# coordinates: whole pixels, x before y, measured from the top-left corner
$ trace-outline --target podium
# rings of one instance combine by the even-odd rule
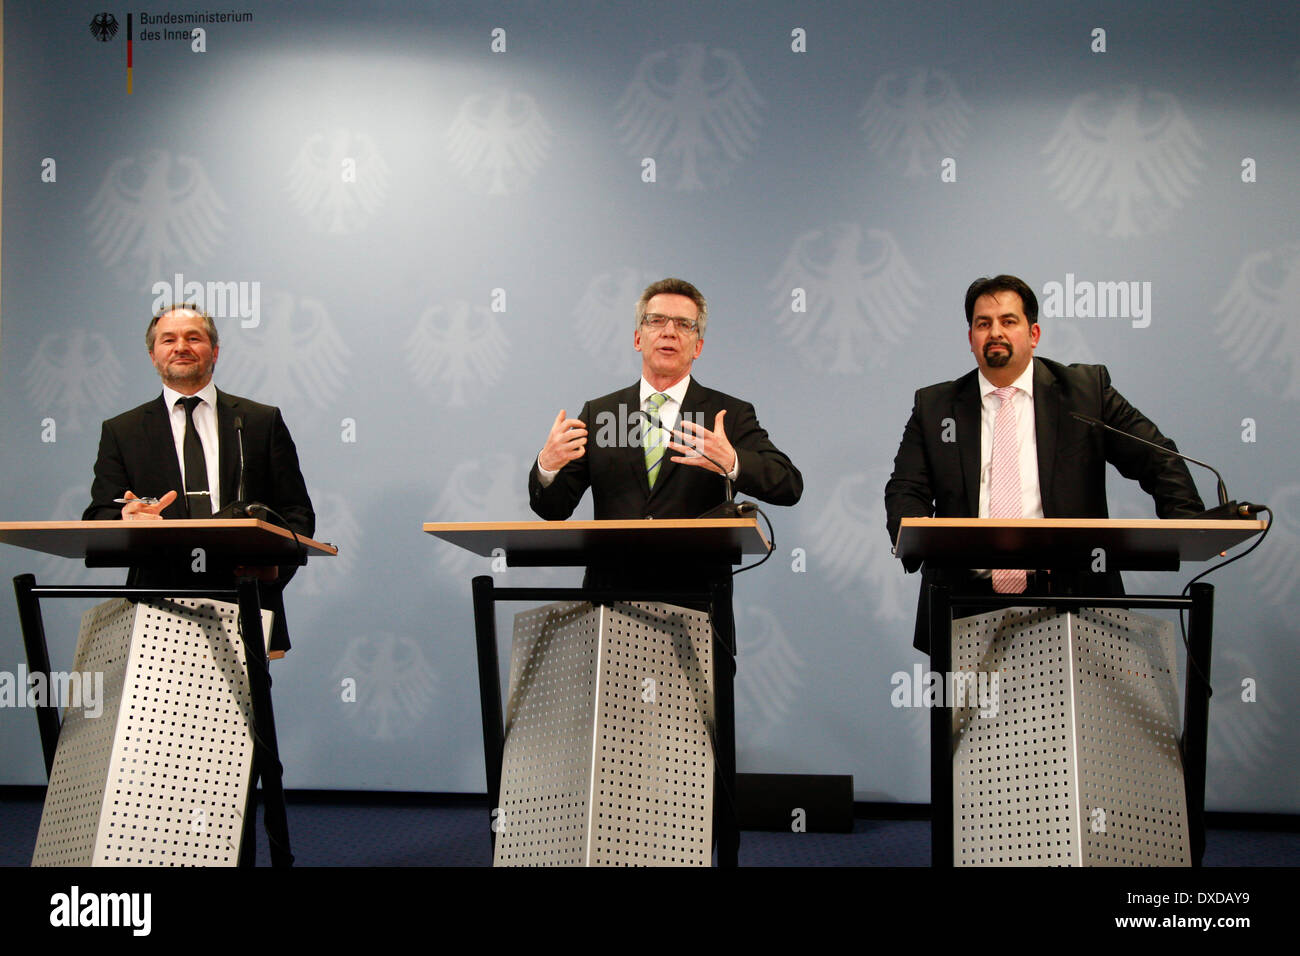
[[[1204,795],[1213,604],[1213,586],[1194,583],[1188,596],[1053,595],[968,593],[932,582],[928,587],[931,671],[948,683],[955,647],[967,666],[982,656],[1008,660],[1006,635],[972,633],[983,627],[1004,631],[1026,625],[1038,631],[1012,655],[1031,681],[1041,679],[1045,666],[1057,673],[1031,689],[1037,711],[1051,710],[1066,744],[1061,758],[1035,762],[1033,772],[1050,775],[1087,773],[1090,760],[1109,781],[1110,791],[1148,788],[1153,797],[1129,817],[1141,820],[1143,852],[1119,852],[1090,837],[1097,819],[1079,801],[1089,788],[1074,781],[1069,805],[1057,811],[1070,830],[1068,852],[990,858],[977,854],[963,859],[981,862],[1168,862],[1177,849],[1169,817],[1184,812],[1189,834],[1184,860],[1198,866],[1204,850]],[[1177,570],[1183,561],[1205,561],[1263,531],[1265,522],[1185,519],[1019,519],[1013,520],[904,518],[894,552],[905,564],[923,560],[931,569],[1015,568],[1068,575],[1096,568],[1100,559],[1106,570]],[[964,743],[996,757],[982,772],[996,774],[1000,742],[981,727],[969,708],[955,715],[950,695],[931,712],[931,782],[933,866],[948,867],[967,851],[955,847],[954,757]],[[1144,621],[1120,612],[1136,608],[1188,610],[1188,647],[1191,660],[1186,677],[1182,734],[1175,742],[1172,709],[1173,646]],[[1003,834],[1015,829],[1022,798],[1001,799],[997,810],[985,814]],[[1169,800],[1170,775],[1143,780],[1147,763],[1176,767],[1181,762],[1183,792]],[[969,620],[955,634],[953,608],[1003,610]],[[1140,754],[1129,761],[1107,750],[1135,741]],[[1113,730],[1131,720],[1145,725],[1127,739]],[[1012,612],[1008,609],[1057,609],[1065,618],[1053,624],[1045,612]],[[1035,789],[1023,779],[1010,782],[1017,793]],[[1036,847],[1042,848],[1048,827],[1036,830]],[[1016,758],[1027,752],[1022,739]]]
[[[237,748],[251,743],[251,763],[262,777],[268,838],[274,865],[292,864],[267,664],[265,625],[255,576],[240,577],[229,587],[164,588],[37,586],[34,575],[24,573],[13,580],[30,672],[50,682],[50,664],[39,600],[50,598],[122,598],[132,601],[170,601],[182,618],[204,619],[188,637],[177,642],[175,621],[152,626],[170,633],[166,641],[187,657],[209,651],[216,657],[213,681],[224,699],[247,670],[246,697],[252,725],[232,735],[223,729],[216,735]],[[334,555],[337,549],[257,519],[188,519],[159,521],[45,521],[0,523],[0,542],[55,556],[85,560],[87,567],[188,566],[200,558],[210,566],[257,566],[305,564],[309,556]],[[60,761],[59,792],[86,806],[105,785],[104,774],[114,742],[96,731],[85,735],[86,722],[77,714],[78,749],[93,737],[84,752]],[[91,639],[98,646],[78,649],[79,660],[94,661],[119,684],[125,677],[130,643],[151,629],[138,627],[124,645],[121,634],[105,641],[102,632],[130,627],[120,609],[102,605],[92,613]],[[45,766],[53,787],[61,733],[57,703],[47,699],[36,710]],[[136,750],[165,754],[157,738],[137,733]],[[62,813],[84,831],[87,814],[83,806],[74,811],[64,805]],[[242,637],[242,647],[221,648],[215,637],[223,631]],[[166,648],[152,649],[158,670],[171,668]],[[132,794],[143,806],[132,808],[139,815],[153,799],[146,787]],[[171,771],[150,770],[150,778],[183,771],[159,757]],[[238,611],[223,611],[208,601],[235,602]],[[185,862],[203,861],[205,854],[183,855]],[[193,662],[174,662],[177,671]],[[175,790],[178,780],[160,783]],[[212,754],[208,761],[221,761],[222,754]],[[213,704],[230,709],[228,699]],[[233,836],[243,836],[243,824]],[[175,683],[169,676],[159,684]],[[44,858],[60,859],[58,852]]]
[[[485,574],[472,581],[488,798],[493,811],[493,846],[498,863],[673,863],[709,861],[710,833],[716,834],[719,866],[735,866],[739,847],[735,810],[734,663],[735,645],[730,579],[664,586],[655,581],[632,588],[500,588]],[[422,530],[483,557],[504,556],[508,566],[593,566],[629,555],[650,563],[657,558],[736,564],[747,554],[765,554],[771,548],[753,518],[603,521],[427,523]],[[511,685],[555,689],[548,694],[517,695],[511,702],[511,739],[507,748],[498,665],[495,607],[497,601],[570,601],[518,616],[527,626],[516,639]],[[646,692],[665,705],[650,721],[643,717]],[[527,839],[505,830],[524,822]],[[702,806],[705,828],[696,816]]]

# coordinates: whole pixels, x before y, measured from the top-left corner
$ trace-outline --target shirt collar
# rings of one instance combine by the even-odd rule
[[[685,394],[690,383],[690,375],[688,374],[678,382],[663,392],[680,407],[683,402]],[[640,385],[640,403],[642,407],[650,396],[659,393],[660,390],[654,388],[643,376]]]
[[[1023,373],[1011,385],[1024,392],[1031,398],[1033,397],[1034,362],[1031,361]],[[986,398],[999,387],[990,382],[984,375],[982,369],[977,369],[981,398]]]
[[[198,397],[215,411],[217,391],[214,382],[210,380],[206,386],[194,395]],[[168,386],[164,385],[163,390],[163,399],[166,407],[170,413],[178,400],[187,396],[175,390]]]

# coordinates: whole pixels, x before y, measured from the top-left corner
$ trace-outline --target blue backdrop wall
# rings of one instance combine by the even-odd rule
[[[926,713],[891,705],[891,676],[923,660],[909,647],[917,585],[890,556],[881,495],[915,389],[971,368],[961,298],[973,277],[1013,271],[1043,293],[1042,356],[1108,364],[1118,388],[1190,453],[1222,464],[1234,494],[1275,507],[1278,525],[1257,555],[1219,574],[1208,797],[1213,809],[1300,810],[1291,731],[1300,719],[1293,605],[1298,598],[1295,419],[1300,403],[1300,189],[1300,9],[1281,3],[495,3],[233,3],[213,12],[199,5],[8,2],[4,9],[3,323],[0,328],[3,519],[76,518],[86,503],[100,420],[158,394],[141,336],[156,299],[204,297],[222,332],[218,387],[282,406],[318,509],[319,535],[342,551],[305,569],[286,596],[296,649],[274,672],[288,786],[481,792],[483,786],[468,579],[491,568],[421,534],[422,521],[527,518],[525,474],[556,412],[635,380],[632,307],[642,285],[667,274],[690,278],[709,296],[711,320],[697,378],[755,402],[764,425],[806,475],[805,500],[775,514],[777,555],[738,581],[740,767],[744,770],[853,773],[859,799],[927,800]],[[32,711],[0,707],[0,783],[43,780]],[[2,548],[0,574],[34,571],[46,583],[120,578]],[[45,611],[56,666],[70,666],[79,608],[50,604]],[[0,616],[0,671],[16,674],[23,650],[11,602]],[[1112,513],[1151,515],[1151,500],[1113,475]],[[1179,589],[1187,575],[1131,575],[1131,590]],[[572,582],[574,574],[510,570],[503,583]],[[127,16],[135,59],[128,91]]]

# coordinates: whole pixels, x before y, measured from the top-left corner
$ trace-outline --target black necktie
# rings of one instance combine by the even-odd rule
[[[186,428],[183,445],[185,472],[185,487],[188,512],[191,518],[210,518],[212,513],[205,454],[193,417],[194,408],[202,401],[198,396],[191,396],[178,400],[184,407],[186,415]]]

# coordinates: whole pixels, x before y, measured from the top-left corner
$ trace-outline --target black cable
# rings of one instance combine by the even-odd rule
[[[753,507],[756,512],[762,516],[768,528],[769,533],[768,538],[770,546],[768,552],[758,561],[752,564],[740,568],[732,572],[733,577],[743,572],[759,566],[770,559],[776,548],[775,537],[773,527],[769,518],[763,510],[755,504]],[[752,503],[746,502],[746,506]]]
[[[1180,592],[1180,596],[1187,596],[1192,585],[1204,577],[1248,555],[1262,544],[1273,524],[1274,514],[1267,505],[1252,506],[1254,513],[1266,512],[1269,516],[1269,520],[1260,536],[1251,546],[1241,553],[1208,568],[1190,579]],[[1206,685],[1208,696],[1213,697],[1213,689],[1203,672],[1192,656],[1186,630],[1185,612],[1184,608],[1179,608],[1179,618],[1181,637],[1186,651],[1189,668],[1195,671],[1202,684]]]
[[[289,522],[280,514],[268,506],[259,502],[252,502],[247,505],[245,509],[249,517],[253,517],[252,513],[254,509],[263,511],[277,519],[285,530],[289,530],[299,551],[299,565],[306,565],[306,549],[299,536]]]

